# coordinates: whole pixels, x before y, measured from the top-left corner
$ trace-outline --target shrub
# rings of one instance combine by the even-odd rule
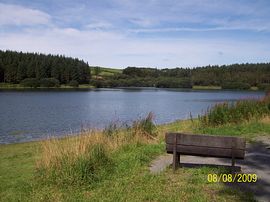
[[[90,84],[96,87],[97,88],[102,88],[107,86],[106,83],[107,82],[102,80],[96,79],[91,79]]]
[[[156,84],[156,87],[161,88],[192,88],[191,80],[189,79],[170,78],[161,78],[163,79],[159,79]]]
[[[68,84],[69,86],[74,87],[78,87],[79,86],[79,82],[75,80],[71,80]]]
[[[27,78],[23,80],[19,83],[23,86],[26,87],[31,87],[36,88],[40,86],[40,81],[36,78]]]
[[[270,84],[268,83],[261,83],[263,84],[258,84],[257,88],[258,86],[258,89],[262,90],[266,90],[266,91],[270,90]]]
[[[234,89],[243,90],[247,90],[251,88],[250,84],[242,82],[226,82],[221,85],[222,89]]]
[[[40,80],[40,86],[43,87],[59,87],[60,85],[59,80],[54,78],[44,78]]]

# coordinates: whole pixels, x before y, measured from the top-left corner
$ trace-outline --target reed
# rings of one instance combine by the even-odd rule
[[[270,115],[270,96],[268,95],[263,98],[264,99],[258,100],[252,99],[240,100],[233,104],[227,102],[215,105],[215,106],[207,110],[203,116],[199,116],[199,121],[202,126],[216,126],[233,123],[237,123],[248,122],[248,121],[261,119],[265,117]]]

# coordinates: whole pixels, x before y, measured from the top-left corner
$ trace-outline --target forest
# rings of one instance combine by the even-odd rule
[[[249,89],[253,86],[263,90],[270,89],[270,63],[261,63],[249,64],[251,63],[240,64],[224,65],[220,66],[216,65],[190,68],[175,68],[171,69],[165,68],[161,69],[146,67],[128,67],[122,70],[109,68],[102,68],[97,66],[92,67],[82,60],[75,58],[66,57],[61,55],[48,55],[36,53],[25,53],[13,51],[0,51],[0,83],[12,83],[19,84],[23,86],[34,87],[56,87],[62,84],[76,87],[80,84],[89,84],[95,87],[146,87],[169,88],[191,88],[195,86],[218,86],[224,89]]]
[[[95,86],[104,87],[125,87],[132,86],[143,87],[176,88],[191,88],[194,86],[219,86],[223,89],[249,89],[252,87],[256,87],[263,90],[270,88],[270,63],[248,64],[238,64],[218,66],[210,66],[190,68],[175,68],[171,69],[165,68],[164,69],[129,67],[125,68],[121,73],[114,74],[113,76],[107,77],[103,76],[102,78],[98,77],[92,79],[91,81]],[[94,74],[99,71],[94,71]]]
[[[11,51],[0,51],[0,82],[11,83],[19,83],[26,86],[35,87],[41,86],[46,87],[55,87],[61,84],[69,84],[73,85],[84,84],[88,84],[91,76],[88,64],[81,60],[63,56],[61,55],[49,55],[34,53],[26,53]]]

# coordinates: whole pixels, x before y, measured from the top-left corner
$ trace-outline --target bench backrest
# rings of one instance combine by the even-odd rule
[[[176,152],[181,154],[198,156],[215,157],[219,157],[230,158],[233,156],[238,159],[244,159],[246,142],[243,138],[226,136],[199,135],[195,135],[178,133],[167,133],[165,137],[167,153],[173,153],[174,148],[176,144]]]

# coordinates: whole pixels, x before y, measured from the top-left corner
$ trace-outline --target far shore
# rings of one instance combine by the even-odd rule
[[[0,83],[0,89],[10,89],[19,90],[24,89],[22,90],[27,89],[38,89],[36,90],[41,89],[91,89],[95,88],[94,86],[86,84],[78,85],[80,86],[76,87],[65,85],[61,85],[58,87],[35,87],[37,88],[31,87],[26,87],[19,84]]]
[[[1,83],[0,84],[0,90],[36,90],[59,89],[59,90],[66,89],[71,90],[86,89],[84,90],[91,89],[101,89],[89,84],[82,84],[77,87],[70,86],[62,84],[58,87],[26,87],[19,84]],[[175,89],[194,90],[229,90],[238,91],[242,89],[222,89],[222,87],[220,86],[201,86],[195,85],[191,88],[166,88],[146,87],[131,87],[133,86],[127,87],[111,87],[107,89],[145,89],[149,88],[158,89]],[[259,89],[257,89],[259,88],[254,86],[249,89],[245,91],[247,91],[251,90],[252,91],[264,91]]]

